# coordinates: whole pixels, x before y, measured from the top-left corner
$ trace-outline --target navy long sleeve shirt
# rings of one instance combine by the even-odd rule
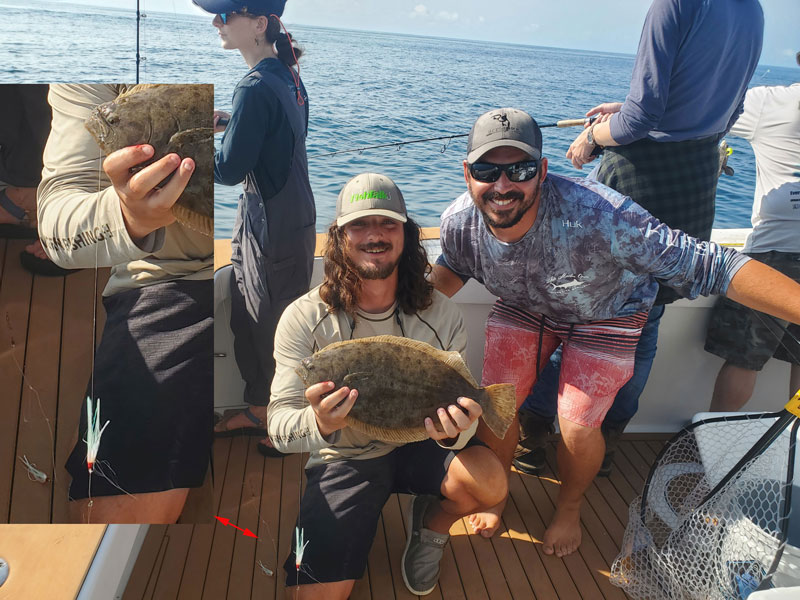
[[[215,153],[214,182],[225,185],[235,185],[243,181],[247,173],[252,170],[263,198],[270,199],[285,185],[290,170],[294,147],[294,136],[283,107],[268,83],[263,80],[248,76],[255,71],[270,72],[286,81],[287,85],[294,85],[289,69],[277,59],[269,58],[260,61],[234,88],[231,117],[222,138],[220,149]],[[306,102],[306,123],[308,115],[308,102]]]
[[[610,132],[616,142],[623,145],[648,137],[657,141],[679,141],[702,138],[726,132],[741,112],[745,93],[760,56],[764,24],[763,12],[758,0],[654,0],[646,17],[633,70],[629,93],[619,113],[613,115],[610,121]]]

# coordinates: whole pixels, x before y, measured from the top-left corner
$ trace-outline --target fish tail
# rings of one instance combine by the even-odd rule
[[[489,427],[496,437],[503,439],[516,414],[516,393],[514,384],[498,384],[490,385],[485,388],[489,401],[483,407],[483,413],[482,417],[487,426]]]

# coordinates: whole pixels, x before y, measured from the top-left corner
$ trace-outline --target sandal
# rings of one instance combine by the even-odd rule
[[[222,424],[226,428],[222,431],[214,431],[215,438],[220,438],[240,436],[244,435],[249,436],[267,437],[267,432],[263,425],[262,421],[255,415],[251,412],[249,407],[239,411],[230,411],[223,417],[219,420],[217,424]],[[227,424],[231,419],[239,414],[243,414],[255,425],[252,427],[241,427],[228,429]]]
[[[36,275],[51,277],[62,277],[76,272],[81,269],[65,269],[57,265],[49,259],[40,258],[24,250],[20,254],[20,261],[23,267],[28,271]]]
[[[18,223],[0,223],[0,238],[15,239],[38,239],[38,234],[37,229],[31,226],[30,215],[28,211],[19,206],[10,199],[6,192],[5,188],[0,189],[0,206],[7,211],[10,215],[18,220]]]

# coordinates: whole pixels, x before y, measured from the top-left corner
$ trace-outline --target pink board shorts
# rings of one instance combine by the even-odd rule
[[[558,345],[563,343],[562,358],[558,395],[558,413],[560,417],[587,427],[599,428],[618,391],[632,377],[636,347],[647,317],[647,312],[583,324],[575,324],[555,320],[543,315],[518,309],[498,300],[493,307],[487,320],[482,381],[483,386],[499,383],[513,383],[516,387],[518,408],[529,393],[537,377]]]

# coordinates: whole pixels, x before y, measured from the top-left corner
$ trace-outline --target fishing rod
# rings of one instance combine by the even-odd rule
[[[347,153],[360,152],[367,150],[391,147],[400,147],[404,145],[433,141],[438,141],[445,140],[449,141],[456,138],[466,137],[470,134],[455,134],[444,136],[426,138],[373,145],[356,148],[347,149],[321,154],[317,153],[309,155],[309,158],[316,158],[327,157]],[[551,123],[539,125],[539,128],[568,127],[583,125],[593,122],[596,117],[589,118],[567,119]],[[218,123],[223,124],[221,119]]]
[[[328,153],[309,155],[309,158],[314,158],[331,156],[344,153],[361,152],[365,150],[375,149],[389,147],[398,147],[409,144],[433,141],[450,140],[457,138],[468,136],[470,134],[454,134],[451,135],[404,141],[374,145],[342,150]],[[583,125],[587,123],[592,123],[596,117],[560,120],[556,122],[540,125],[538,128],[567,127]],[[220,126],[226,126],[230,119],[221,118],[216,123]]]
[[[140,53],[140,6],[139,4],[140,0],[137,0],[136,17],[136,83],[139,84]]]

